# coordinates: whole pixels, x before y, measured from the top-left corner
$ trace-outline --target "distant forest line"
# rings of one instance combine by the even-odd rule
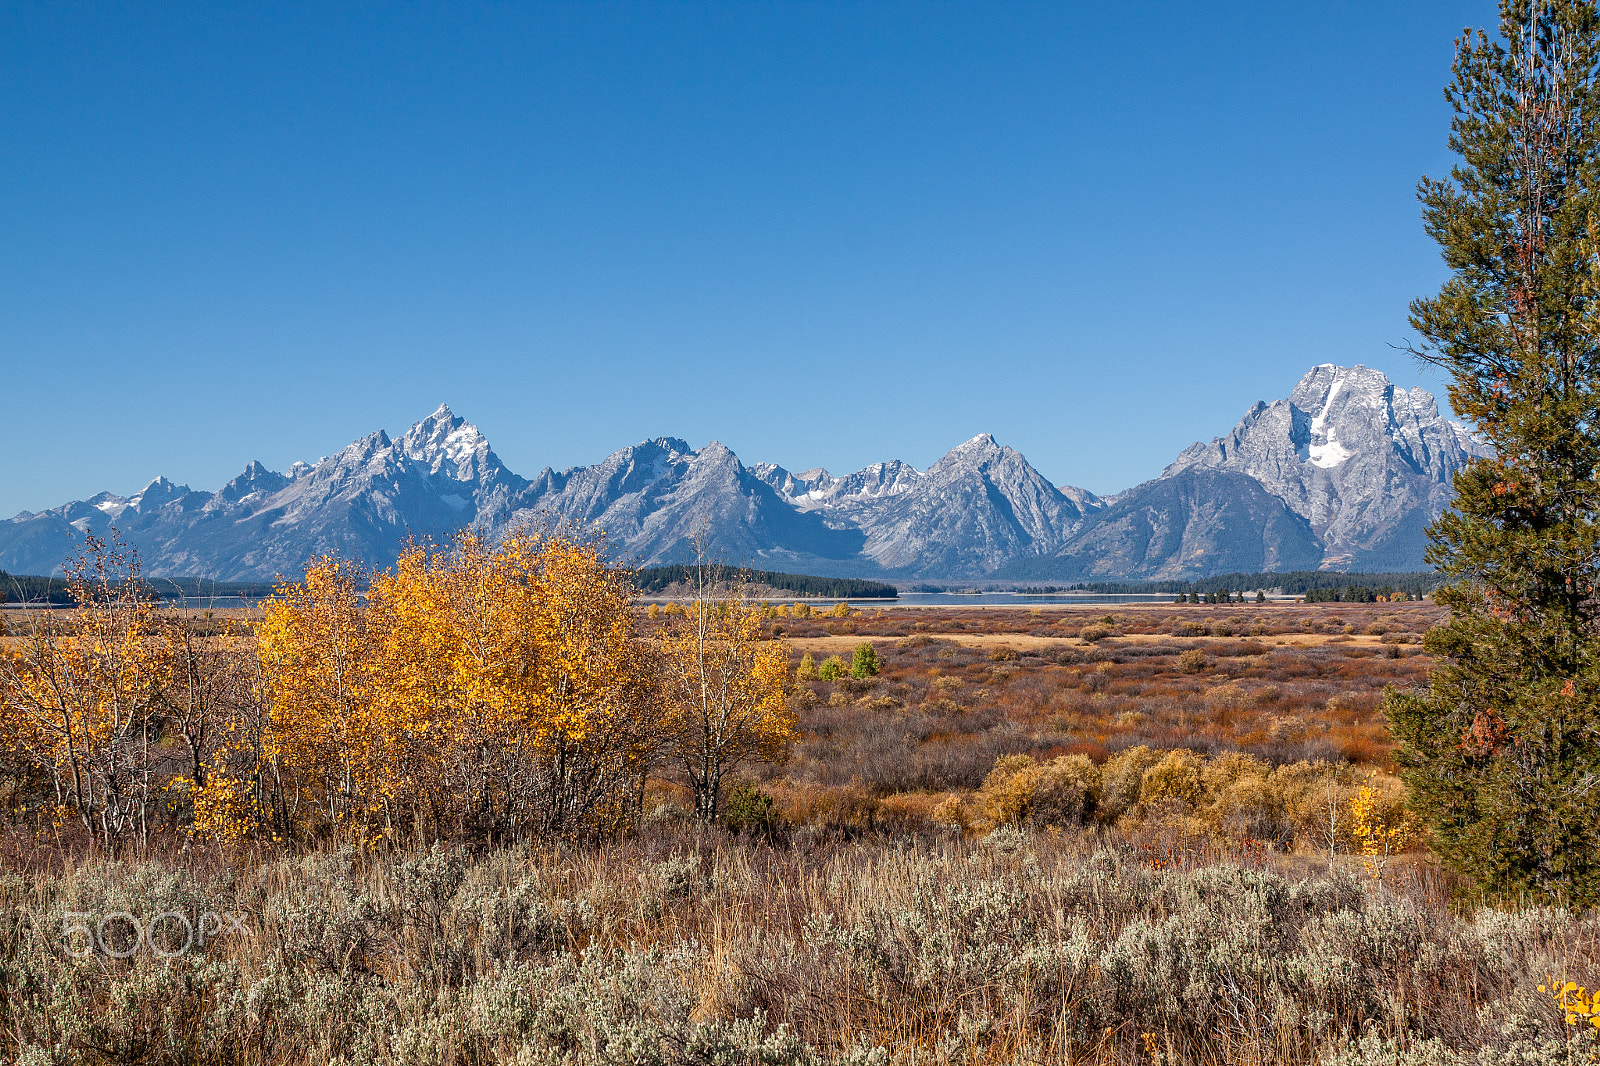
[[[1162,594],[1254,591],[1258,589],[1277,589],[1288,595],[1305,595],[1357,588],[1393,590],[1423,595],[1440,587],[1446,579],[1432,571],[1373,573],[1360,573],[1325,571],[1295,571],[1284,573],[1231,573],[1198,579],[1151,582],[1115,582],[1081,583],[1059,587],[1058,591],[1077,591],[1110,594]],[[1028,589],[1035,592],[1043,589]]]
[[[213,597],[263,598],[272,594],[276,585],[269,582],[225,582],[191,578],[147,578],[142,581],[154,597],[164,600],[182,600],[201,601]],[[0,604],[13,603],[68,605],[73,602],[67,579],[60,577],[13,575],[0,569]]]
[[[748,570],[722,565],[707,566],[707,577],[714,585],[735,582],[764,586],[806,597],[873,599],[898,597],[898,590],[892,585],[868,580]],[[143,581],[155,597],[168,601],[201,601],[213,597],[263,598],[272,595],[276,585],[269,582],[226,582],[189,578],[150,578]],[[73,602],[66,578],[9,574],[0,570],[0,603],[69,605]],[[644,568],[637,572],[635,583],[642,593],[657,593],[676,583],[691,583],[693,566],[676,565]]]
[[[1444,582],[1436,572],[1353,573],[1322,571],[1296,571],[1284,573],[1232,573],[1197,579],[1148,582],[1096,582],[1022,587],[1019,591],[1032,594],[1079,592],[1102,594],[1160,594],[1234,592],[1276,589],[1287,595],[1306,596],[1308,600],[1336,600],[1348,598],[1345,590],[1400,591],[1420,596],[1432,592]],[[711,584],[738,582],[764,586],[804,597],[855,599],[897,598],[899,591],[894,585],[872,580],[749,570],[715,563],[706,567]],[[271,595],[275,587],[271,582],[228,582],[189,578],[150,578],[145,581],[155,596],[164,600],[202,600],[213,597],[261,598]],[[67,580],[60,577],[13,575],[0,570],[0,603],[71,604]],[[675,584],[693,584],[693,565],[682,564],[641,568],[636,574],[635,584],[643,594],[659,593]],[[927,591],[946,591],[942,586],[924,585],[915,587]]]
[[[895,586],[870,580],[747,570],[732,566],[716,564],[703,567],[706,581],[713,585],[740,583],[760,585],[806,597],[857,599],[897,598],[898,590]],[[696,566],[679,564],[644,568],[636,572],[635,583],[642,593],[659,593],[671,586],[681,584],[693,585],[696,581]]]

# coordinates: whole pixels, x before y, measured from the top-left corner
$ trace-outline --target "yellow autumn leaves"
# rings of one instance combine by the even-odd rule
[[[407,549],[393,570],[372,574],[363,597],[360,576],[349,564],[324,558],[270,603],[258,633],[266,699],[272,710],[267,755],[295,801],[313,808],[337,832],[365,839],[413,832],[429,838],[475,832],[503,837],[532,829],[563,831],[636,793],[650,753],[651,689],[647,655],[639,654],[629,609],[632,591],[626,573],[607,567],[597,545],[563,536],[515,535],[496,548],[465,534],[446,550]]]
[[[446,546],[412,546],[391,569],[371,573],[333,557],[313,561],[302,581],[279,588],[250,642],[233,641],[232,674],[250,676],[246,700],[216,701],[180,716],[161,679],[104,680],[78,669],[93,697],[72,731],[48,728],[63,709],[35,694],[60,688],[52,679],[73,642],[24,664],[15,655],[0,682],[0,707],[33,706],[32,715],[0,719],[11,749],[26,748],[24,763],[55,771],[64,809],[91,810],[70,791],[75,772],[61,749],[82,736],[120,729],[167,755],[141,764],[170,802],[186,804],[190,832],[226,842],[252,836],[305,840],[331,837],[361,842],[607,832],[629,825],[639,814],[647,778],[670,770],[690,787],[700,817],[714,820],[726,771],[747,759],[782,759],[795,729],[785,698],[786,650],[762,636],[758,611],[738,601],[705,599],[647,621],[634,610],[631,574],[608,563],[602,538],[569,532],[522,532],[495,544],[465,532]],[[148,605],[121,627],[122,638],[158,660]],[[102,639],[89,614],[72,626],[71,642]],[[134,689],[143,710],[123,711]],[[151,804],[150,788],[133,806]]]
[[[780,642],[762,640],[760,611],[740,605],[701,598],[691,603],[676,624],[660,631],[661,688],[665,705],[671,708],[670,753],[690,785],[698,818],[708,822],[714,819],[725,773],[747,759],[780,760],[793,737],[794,722],[784,699],[789,657]]]
[[[90,537],[88,554],[67,572],[70,591],[80,606],[70,627],[48,617],[23,628],[0,652],[0,749],[14,769],[12,792],[33,790],[36,805],[47,803],[56,826],[76,822],[99,844],[146,835],[153,790],[150,723],[172,673],[172,657],[152,625],[154,610],[139,590],[137,559],[119,546]]]

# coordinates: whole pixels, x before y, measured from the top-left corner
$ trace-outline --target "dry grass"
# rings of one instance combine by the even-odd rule
[[[12,1061],[188,1063],[821,1063],[1315,1063],[1563,1062],[1586,1053],[1536,986],[1550,973],[1588,976],[1600,968],[1594,927],[1558,910],[1452,911],[1446,883],[1426,864],[1407,866],[1381,886],[1354,869],[1334,870],[1183,837],[1133,838],[999,832],[979,841],[924,836],[865,843],[801,835],[775,846],[659,825],[625,841],[595,849],[521,848],[478,854],[443,850],[378,858],[342,853],[230,863],[78,865],[0,879],[6,983],[0,991],[0,1045]],[[196,924],[206,911],[243,914],[242,928],[166,961],[145,950],[73,960],[60,943],[63,915],[180,914]],[[112,952],[129,948],[125,919],[107,924]],[[158,946],[175,952],[171,918]]]

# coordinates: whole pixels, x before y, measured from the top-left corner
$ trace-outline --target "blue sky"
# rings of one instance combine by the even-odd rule
[[[891,456],[922,466],[982,430],[1020,449],[1049,478],[1109,493],[1154,475],[1187,443],[1226,432],[1254,400],[1282,397],[1313,363],[1358,361],[1442,392],[1404,353],[1407,302],[1438,287],[1443,267],[1419,226],[1415,182],[1450,166],[1443,87],[1460,27],[1493,22],[1491,3],[714,4],[6,5],[0,12],[0,367],[0,516],[141,485],[156,474],[214,489],[254,458],[280,470],[380,427],[397,432],[444,401],[480,426],[515,471],[594,462],[616,447],[657,434],[726,442],[743,458],[844,472]]]

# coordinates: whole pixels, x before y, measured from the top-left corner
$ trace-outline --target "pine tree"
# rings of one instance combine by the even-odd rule
[[[1424,179],[1418,187],[1427,231],[1440,245],[1451,274],[1437,296],[1413,303],[1411,321],[1423,341],[1416,355],[1449,373],[1451,406],[1474,425],[1495,455],[1457,473],[1455,506],[1431,526],[1428,561],[1451,580],[1435,597],[1451,609],[1451,620],[1426,638],[1437,664],[1425,692],[1390,692],[1385,703],[1413,807],[1430,822],[1435,849],[1488,892],[1534,891],[1585,905],[1600,902],[1600,647],[1596,629],[1600,566],[1600,299],[1600,90],[1596,81],[1600,31],[1593,2],[1509,0],[1502,4],[1501,41],[1480,33],[1459,39],[1448,98],[1455,109],[1450,145],[1460,158],[1447,180]]]
[[[850,671],[852,677],[856,679],[863,679],[877,675],[881,667],[880,661],[876,655],[873,645],[869,642],[863,642],[855,648]]]

